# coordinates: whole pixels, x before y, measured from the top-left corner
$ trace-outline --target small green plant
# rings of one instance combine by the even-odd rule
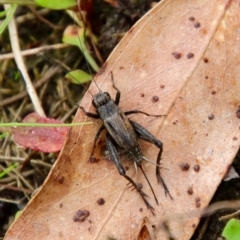
[[[222,233],[222,236],[226,238],[228,240],[240,240],[240,220],[235,218],[233,218],[229,220],[226,225]]]

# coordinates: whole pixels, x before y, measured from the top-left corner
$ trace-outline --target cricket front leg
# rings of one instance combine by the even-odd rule
[[[100,117],[99,115],[94,113],[88,112],[83,108],[85,107],[80,106],[79,107],[83,112],[86,116],[97,119],[101,118]]]
[[[162,164],[160,162],[162,154],[163,149],[163,145],[161,141],[156,138],[145,128],[139,124],[131,120],[129,120],[136,133],[139,138],[144,140],[153,144],[158,148],[159,148],[159,152],[157,157],[156,166],[156,175],[158,183],[162,185],[165,191],[165,195],[169,195],[171,199],[173,199],[165,182],[161,176],[160,171],[160,166],[158,165]]]
[[[111,72],[111,78],[113,86],[113,88],[117,91],[114,102],[115,102],[116,105],[119,105],[120,100],[121,96],[121,92],[120,91],[116,86],[114,82],[114,79],[112,71]]]
[[[129,182],[139,193],[147,207],[152,213],[155,216],[154,209],[149,203],[146,198],[148,197],[136,183],[128,176],[127,176],[125,171],[120,162],[118,153],[116,148],[109,134],[107,132],[106,137],[106,143],[107,149],[110,155],[110,157],[113,162],[118,170],[119,174],[129,181]]]
[[[98,131],[96,135],[95,135],[93,148],[90,156],[90,159],[93,157],[94,151],[95,150],[97,141],[100,135],[105,128],[106,127],[102,126],[101,127]]]

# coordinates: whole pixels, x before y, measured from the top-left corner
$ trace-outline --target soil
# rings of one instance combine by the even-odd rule
[[[65,122],[71,122],[73,118],[73,114],[77,108],[75,104],[80,101],[87,86],[77,86],[65,80],[64,75],[71,69],[88,69],[85,59],[80,56],[75,47],[69,47],[60,49],[50,50],[25,57],[26,65],[31,78],[35,84],[42,79],[45,73],[52,67],[61,65],[56,73],[37,88],[38,93],[45,112],[48,117],[59,119],[64,119]],[[0,193],[0,238],[4,237],[5,233],[19,210],[23,209],[36,189],[41,186],[58,154],[45,154],[29,150],[19,149],[10,137],[0,139],[1,148],[0,151],[0,164],[1,170],[10,166],[14,161],[13,156],[20,160],[23,165],[22,169],[17,170],[0,179],[0,184],[1,188]],[[135,22],[151,8],[152,0],[135,1],[131,0],[111,0],[112,5],[106,2],[95,0],[88,17],[88,23],[92,30],[92,32],[98,39],[97,49],[99,50],[101,57],[104,61],[124,35]],[[73,20],[67,15],[65,11],[55,11],[24,6],[20,6],[17,10],[15,16],[17,24],[19,41],[22,49],[32,49],[41,46],[50,46],[61,42],[62,35],[66,25],[73,24]],[[20,94],[25,88],[22,78],[13,59],[6,59],[1,63],[0,72],[0,82],[1,122],[7,122],[20,121],[29,113],[35,111],[27,94],[21,97]],[[225,215],[230,212],[219,212],[207,218],[203,218],[195,234],[191,239],[194,240],[200,239],[209,240],[221,239],[221,233],[226,223],[218,220],[219,216]],[[239,179],[233,179],[220,185],[212,201],[217,202],[223,200],[228,200],[239,199],[240,185]],[[7,29],[2,35],[0,39],[0,55],[11,52],[11,46]],[[102,63],[92,45],[90,39],[87,40],[89,50],[100,66]],[[240,174],[240,159],[237,157],[234,163],[235,168]],[[18,173],[22,176],[24,180],[19,180]]]

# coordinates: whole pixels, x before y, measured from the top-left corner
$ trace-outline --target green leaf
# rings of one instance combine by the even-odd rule
[[[0,178],[2,178],[14,169],[18,166],[18,163],[15,163],[13,164],[7,168],[5,169],[1,172],[0,173]]]
[[[23,211],[24,210],[19,210],[21,211],[16,212],[15,216],[15,220],[19,218]]]
[[[222,233],[223,238],[224,237],[228,240],[239,240],[240,238],[240,220],[234,218],[230,220],[229,220],[224,229]]]
[[[1,134],[0,135],[0,139],[4,139],[8,134],[9,133],[5,132]]]
[[[72,71],[65,75],[65,78],[71,82],[77,84],[82,84],[88,82],[92,80],[92,76],[89,74],[81,70],[76,70]]]
[[[36,4],[37,4],[42,7],[56,10],[66,9],[76,6],[77,4],[76,0],[35,0]]]
[[[3,33],[12,17],[14,13],[17,8],[17,6],[18,5],[15,4],[11,5],[11,7],[7,10],[6,11],[9,11],[10,12],[7,17],[3,20],[0,26],[0,35]],[[6,13],[5,11],[3,12],[1,12],[1,15],[5,15]]]
[[[66,43],[79,47],[79,48],[82,52],[85,58],[89,64],[95,72],[98,72],[100,68],[99,67],[88,51],[88,50],[85,44],[85,33],[83,28],[79,28],[75,26],[68,26],[64,32],[64,34],[62,40],[65,44]]]

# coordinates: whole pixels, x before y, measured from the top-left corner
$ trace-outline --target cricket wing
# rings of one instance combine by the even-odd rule
[[[138,143],[137,136],[133,128],[128,119],[123,112],[120,111],[114,114],[104,120],[104,124],[108,132],[111,136],[114,141],[116,142],[119,147],[127,151],[128,150],[133,148],[139,145]]]

